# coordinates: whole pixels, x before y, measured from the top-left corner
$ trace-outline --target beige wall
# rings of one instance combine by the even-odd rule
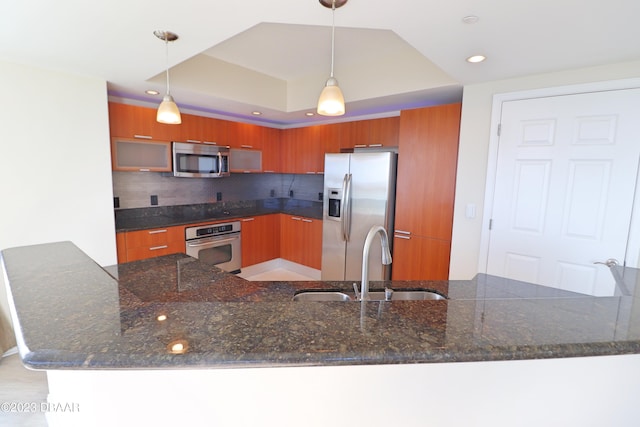
[[[116,260],[110,156],[106,82],[102,79],[72,75],[0,61],[0,79],[3,83],[2,98],[0,105],[0,249],[48,242],[69,240],[73,242],[101,265],[115,264]],[[0,315],[8,313],[5,285],[0,275]]]
[[[494,95],[504,93],[554,87],[635,78],[640,77],[640,61],[636,61],[605,66],[538,75],[521,78],[471,85],[464,87],[455,205],[450,272],[450,279],[470,279],[479,271],[478,266],[487,169],[488,152],[490,139],[491,113]],[[465,212],[468,204],[474,204],[476,208],[476,216],[473,220],[466,217]]]

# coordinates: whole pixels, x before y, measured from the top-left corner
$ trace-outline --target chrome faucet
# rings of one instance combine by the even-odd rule
[[[362,276],[360,296],[360,301],[368,300],[368,294],[369,284],[368,275],[369,253],[371,245],[376,234],[380,234],[382,249],[382,265],[388,265],[392,263],[392,259],[389,244],[389,239],[386,230],[381,226],[373,226],[368,233],[364,243],[362,265]]]

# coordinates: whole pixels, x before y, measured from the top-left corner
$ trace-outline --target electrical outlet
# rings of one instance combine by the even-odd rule
[[[294,197],[294,193],[293,190],[290,190],[289,193],[289,197],[292,198]]]
[[[320,192],[318,194],[318,199],[319,201],[323,201],[323,194],[324,193]]]
[[[151,195],[150,198],[150,204],[153,206],[157,206],[158,204],[158,196],[156,195]]]
[[[120,206],[120,204],[119,197],[115,197],[113,198],[114,202],[114,208],[119,208]]]
[[[221,192],[217,192],[216,195],[216,201],[222,201],[222,194]]]
[[[270,197],[275,197],[275,191],[276,190],[272,189],[270,191]]]

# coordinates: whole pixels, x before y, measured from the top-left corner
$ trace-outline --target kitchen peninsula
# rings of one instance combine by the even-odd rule
[[[50,425],[129,425],[181,423],[187,425],[521,425],[632,425],[640,416],[635,397],[640,391],[640,306],[637,269],[617,268],[618,295],[598,298],[482,275],[468,281],[415,282],[372,282],[372,287],[429,289],[448,296],[447,301],[293,302],[295,292],[312,289],[351,290],[351,282],[249,282],[179,254],[102,268],[70,242],[61,242],[2,250],[3,270],[11,293],[13,317],[22,361],[30,368],[47,370],[51,402],[79,403],[80,413],[48,414]]]

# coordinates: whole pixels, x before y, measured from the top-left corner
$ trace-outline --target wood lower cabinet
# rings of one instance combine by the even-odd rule
[[[322,247],[322,221],[320,220],[285,214],[280,214],[281,223],[280,234],[280,257],[284,259],[317,269],[321,269]]]
[[[430,280],[447,279],[452,229],[461,104],[457,103],[433,107],[402,111],[400,116],[399,139],[399,148],[394,235],[399,236],[410,237],[410,239],[394,238],[394,259],[391,276],[395,280]],[[405,265],[410,262],[416,266]]]
[[[393,280],[416,280],[420,278],[424,280],[448,280],[451,242],[423,237],[417,236],[394,234],[392,272]]]
[[[245,218],[241,219],[241,233],[242,243],[241,247],[242,267],[256,264],[280,257],[280,214],[271,214]]]
[[[118,245],[118,258],[120,263],[121,253],[125,253],[123,262],[129,262],[158,256],[185,252],[185,243],[184,226],[171,227],[125,232],[123,237],[116,240],[118,244],[124,243],[124,251]]]

